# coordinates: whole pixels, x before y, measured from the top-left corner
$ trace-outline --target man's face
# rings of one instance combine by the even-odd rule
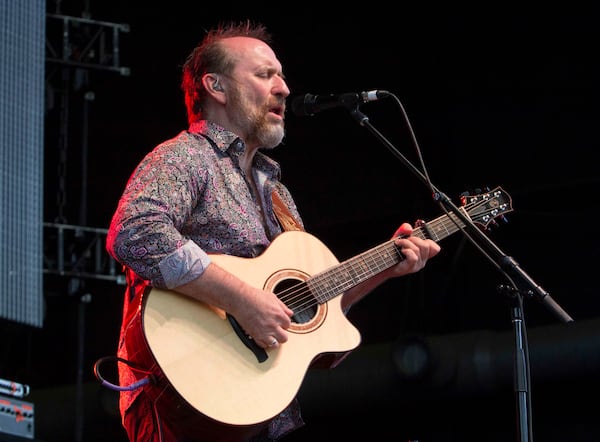
[[[272,148],[280,144],[285,134],[284,125],[285,97],[289,96],[290,92],[283,77],[281,65],[271,48],[262,41],[244,37],[237,37],[226,40],[236,59],[236,65],[231,75],[228,75],[228,100],[227,113],[230,120],[248,145],[266,148]]]

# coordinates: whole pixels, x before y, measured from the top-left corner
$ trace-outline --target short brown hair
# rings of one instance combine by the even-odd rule
[[[230,22],[222,23],[207,32],[204,38],[192,51],[188,56],[183,66],[181,86],[184,96],[189,124],[201,118],[202,106],[206,93],[201,82],[201,78],[206,73],[211,72],[227,74],[233,71],[234,61],[220,43],[224,39],[243,36],[258,39],[268,44],[272,42],[272,37],[264,25],[247,20],[242,22]]]

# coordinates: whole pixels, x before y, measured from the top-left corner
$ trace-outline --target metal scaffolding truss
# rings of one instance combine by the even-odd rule
[[[64,224],[56,223],[44,223],[44,273],[46,274],[77,278],[98,279],[116,282],[121,285],[125,285],[125,278],[122,272],[117,270],[118,263],[106,253],[105,247],[107,230],[103,229]]]
[[[47,14],[46,45],[47,54],[46,62],[86,69],[96,69],[113,71],[125,76],[130,75],[130,69],[120,65],[120,34],[129,32],[129,25],[56,14]]]
[[[86,213],[87,205],[87,152],[88,148],[87,131],[81,138],[78,149],[81,153],[81,178],[78,226],[68,222],[64,212],[66,188],[65,179],[67,165],[66,161],[70,135],[70,121],[69,98],[76,83],[71,81],[71,71],[84,72],[95,70],[114,72],[122,76],[129,76],[130,68],[121,65],[120,54],[120,34],[129,32],[129,25],[89,19],[89,14],[79,17],[46,13],[46,65],[50,64],[57,70],[63,73],[59,78],[63,86],[53,89],[62,95],[59,104],[59,139],[57,145],[59,162],[57,207],[59,212],[53,223],[44,222],[44,274],[67,278],[71,280],[84,279],[91,279],[113,281],[119,284],[125,284],[124,277],[118,265],[106,251],[105,246],[107,230],[85,226],[87,219]],[[82,111],[77,113],[83,120],[81,126],[87,128],[87,107],[92,98],[93,93],[89,92],[84,95],[80,104]]]

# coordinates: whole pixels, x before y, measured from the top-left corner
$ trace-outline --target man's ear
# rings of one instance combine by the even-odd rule
[[[225,90],[223,86],[220,82],[220,79],[218,75],[213,73],[206,73],[202,78],[203,86],[208,93],[210,95],[219,102],[224,103],[225,98],[224,94]]]
[[[212,84],[212,86],[215,92],[216,91],[223,92],[224,90],[222,86],[219,82],[219,77],[216,77],[216,79]]]
[[[217,74],[208,73],[203,75],[202,80],[202,84],[209,93],[214,92],[225,92],[225,89],[223,87]]]

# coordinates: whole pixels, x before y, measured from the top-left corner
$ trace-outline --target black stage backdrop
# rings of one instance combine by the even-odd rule
[[[258,2],[248,5],[172,2],[157,4],[105,1],[90,6],[92,18],[130,25],[121,42],[121,64],[130,68],[130,76],[90,70],[70,92],[75,103],[91,90],[95,94],[87,114],[71,111],[70,129],[76,135],[70,160],[67,217],[71,224],[80,223],[81,162],[87,163],[86,226],[106,228],[129,173],[148,150],[186,127],[179,82],[180,66],[205,29],[226,18],[261,20],[272,30],[292,94],[332,94],[382,89],[395,94],[403,105],[433,184],[456,202],[462,192],[501,186],[511,197],[514,211],[486,234],[576,321],[568,326],[536,299],[526,298],[523,311],[531,355],[533,434],[540,441],[596,441],[599,427],[587,404],[597,391],[600,307],[595,274],[600,247],[594,225],[599,213],[596,164],[599,75],[596,14],[569,6],[528,10],[507,5],[479,8],[456,6],[390,7],[376,2],[356,8],[345,6],[326,14],[318,4],[276,4]],[[335,370],[311,370],[300,392],[308,424],[287,440],[324,440],[335,436],[404,441],[518,440],[518,410],[513,381],[514,332],[511,300],[497,289],[506,279],[461,233],[442,241],[443,252],[420,274],[386,284],[350,312],[350,318],[362,332],[363,344]],[[342,107],[303,118],[288,112],[286,141],[272,153],[283,167],[283,178],[296,197],[307,227],[343,261],[387,239],[402,221],[431,220],[442,213],[427,187]],[[76,420],[83,417],[85,440],[123,440],[112,391],[99,387],[91,369],[95,360],[116,350],[123,287],[113,282],[86,280],[85,292],[93,295],[82,305],[79,296],[69,295],[68,281],[52,280],[47,290],[45,327],[37,331],[9,325],[5,328],[23,345],[13,348],[5,376],[31,384],[39,438],[50,440],[70,440]],[[412,162],[418,165],[416,149],[402,111],[392,98],[362,105],[361,112]],[[49,109],[47,131],[46,220],[56,218],[56,121]],[[79,157],[76,138],[84,125],[89,129],[89,157]],[[78,370],[83,370],[85,409],[75,407]],[[60,1],[62,14],[81,15],[84,5]],[[84,333],[83,362],[78,338]],[[55,11],[56,4],[48,1],[48,12]]]

